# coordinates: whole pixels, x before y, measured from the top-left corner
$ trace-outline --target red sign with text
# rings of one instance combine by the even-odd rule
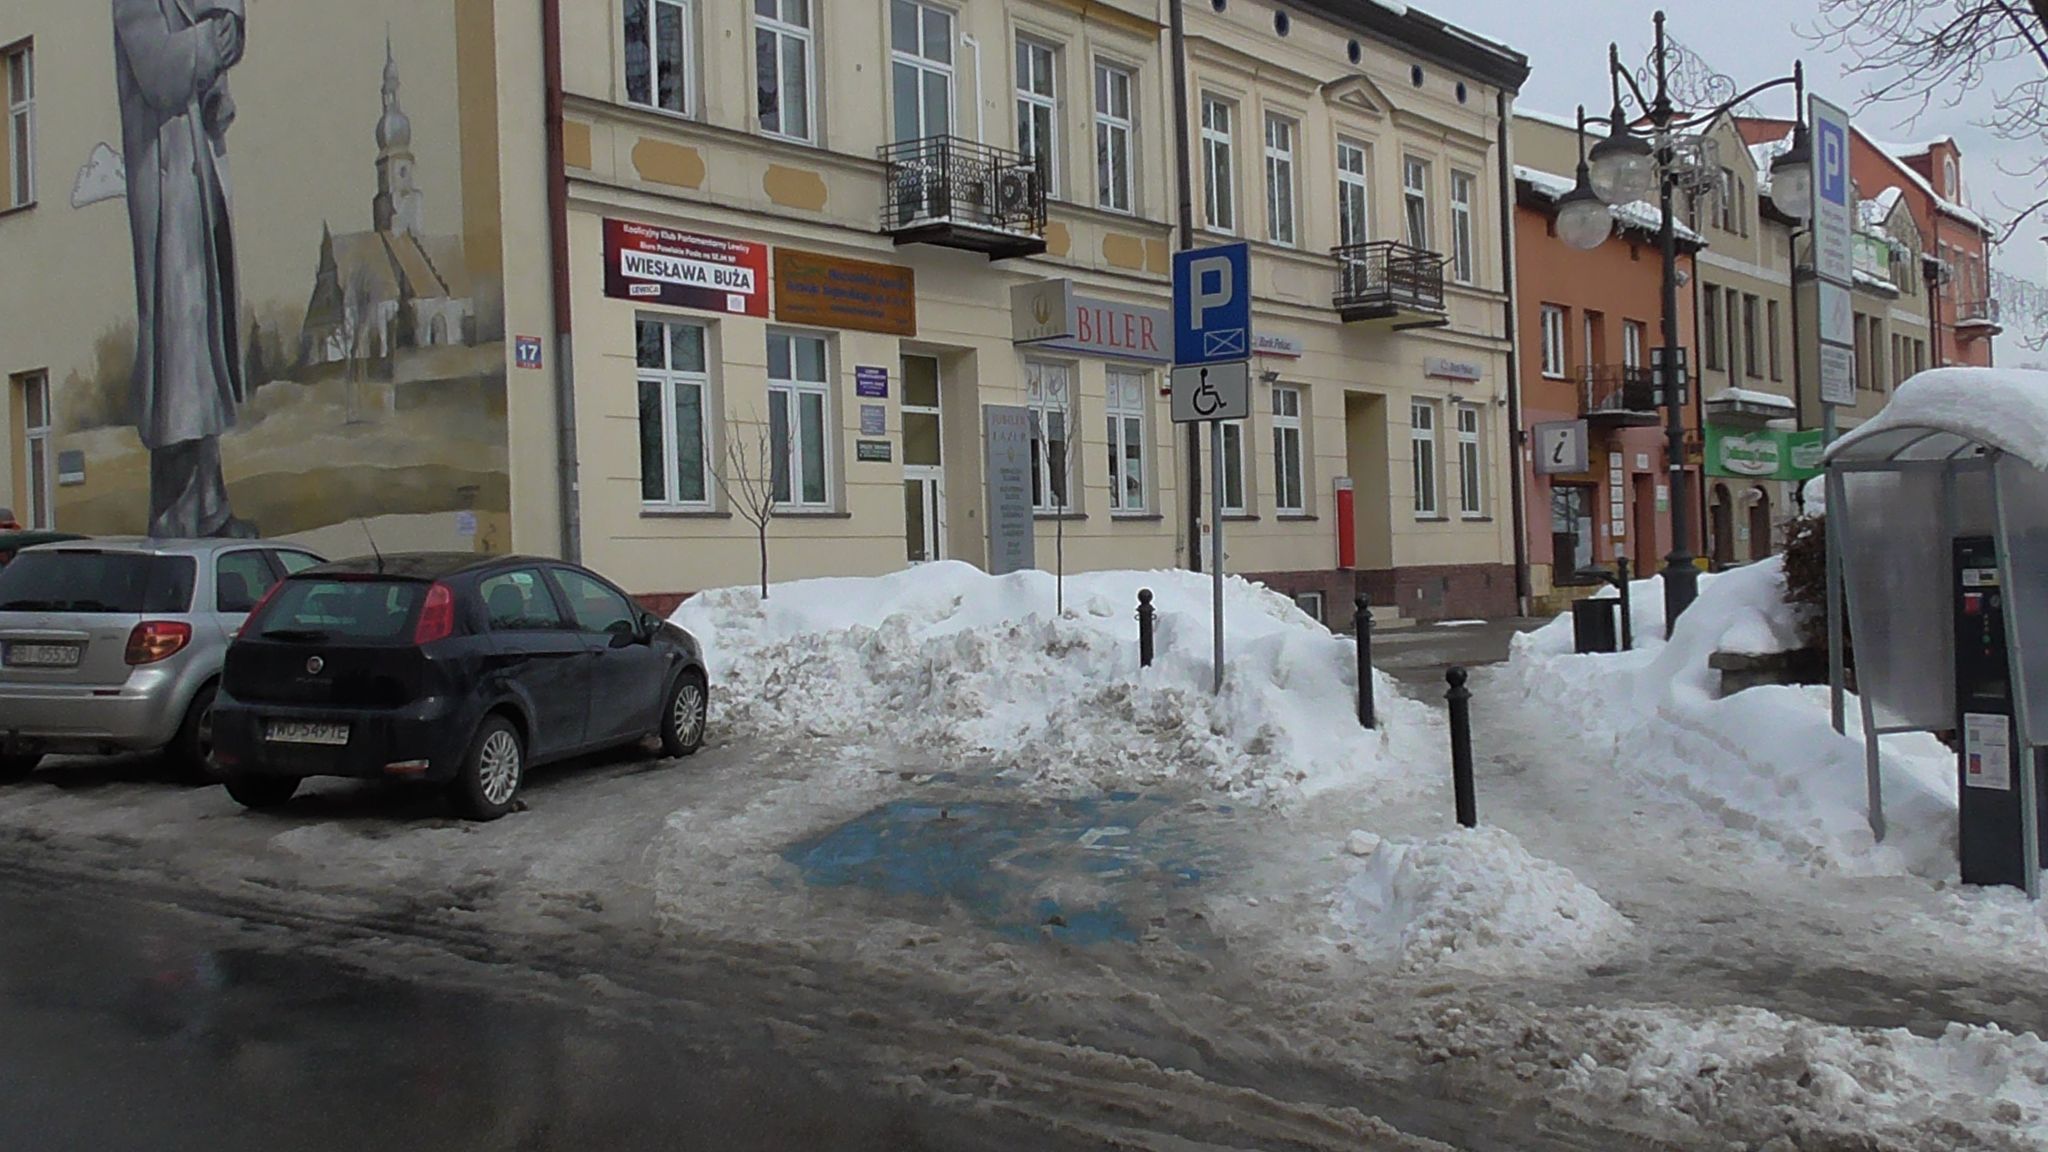
[[[605,292],[608,297],[765,318],[768,314],[768,246],[703,235],[635,222],[608,219],[604,220]]]

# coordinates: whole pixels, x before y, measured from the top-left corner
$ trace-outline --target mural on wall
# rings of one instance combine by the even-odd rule
[[[497,237],[496,201],[465,202],[452,24],[439,6],[386,5],[397,29],[377,28],[376,57],[364,59],[366,13],[323,8],[261,15],[252,51],[244,0],[111,0],[121,144],[77,142],[88,155],[73,184],[73,209],[125,199],[132,246],[133,322],[116,316],[58,390],[60,437],[85,463],[58,493],[58,520],[67,530],[171,536],[288,536],[346,526],[360,547],[359,519],[408,519],[388,536],[422,546],[502,549],[510,533],[503,304],[494,246],[477,273],[467,245]],[[408,25],[426,52],[428,148],[418,152],[401,76]],[[310,91],[293,52],[319,53],[330,77],[361,76],[361,87]],[[361,126],[345,140],[309,126],[308,100]],[[239,179],[229,179],[231,141]]]

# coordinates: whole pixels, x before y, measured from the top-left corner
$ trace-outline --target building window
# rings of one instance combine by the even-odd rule
[[[1268,237],[1273,243],[1292,246],[1296,241],[1294,173],[1294,143],[1297,128],[1292,120],[1268,114],[1265,124],[1265,160],[1267,191]]]
[[[1582,369],[1591,367],[1603,361],[1604,343],[1604,314],[1595,311],[1582,310],[1583,353],[1581,363]]]
[[[1223,512],[1228,515],[1247,515],[1249,511],[1246,489],[1247,464],[1244,421],[1232,421],[1221,424],[1223,455],[1220,468],[1221,495]]]
[[[1032,438],[1032,490],[1034,511],[1047,514],[1063,513],[1069,507],[1072,473],[1071,437],[1073,402],[1070,367],[1062,364],[1027,362],[1026,371]]]
[[[912,0],[891,0],[891,19],[893,128],[895,141],[903,142],[950,135],[954,72],[954,19],[950,10]]]
[[[1299,388],[1276,385],[1272,390],[1274,472],[1275,476],[1274,507],[1278,514],[1303,514],[1305,510],[1305,460],[1303,446],[1302,392]]]
[[[763,132],[805,142],[813,140],[813,36],[810,17],[810,0],[755,0],[755,40],[759,123]]]
[[[1647,330],[1644,323],[1637,321],[1624,321],[1623,329],[1624,341],[1624,366],[1628,368],[1639,368],[1644,366],[1643,351],[1647,343]]]
[[[1472,284],[1476,277],[1473,223],[1473,196],[1475,179],[1472,175],[1453,170],[1451,176],[1452,274],[1457,283]]]
[[[8,108],[7,154],[8,208],[18,208],[35,202],[34,125],[35,89],[33,50],[24,45],[0,57],[0,70],[5,70]]]
[[[1544,377],[1552,379],[1564,379],[1566,372],[1566,359],[1565,338],[1566,319],[1565,310],[1558,306],[1545,304],[1541,309],[1541,324],[1542,346],[1541,372]]]
[[[771,332],[768,336],[769,385],[768,394],[774,497],[782,506],[802,510],[825,510],[831,506],[829,482],[831,445],[828,430],[829,394],[826,341],[819,337]]]
[[[1233,146],[1232,125],[1234,106],[1218,97],[1204,94],[1201,107],[1201,136],[1206,199],[1205,203],[1207,227],[1224,232],[1235,232]]]
[[[624,0],[624,28],[627,102],[683,115],[693,114],[690,68],[692,23],[688,0]]]
[[[1740,294],[1733,288],[1726,289],[1724,310],[1727,326],[1727,365],[1732,384],[1741,364],[1739,352],[1740,344]]]
[[[1745,374],[1751,378],[1760,378],[1761,368],[1758,352],[1758,338],[1759,334],[1758,313],[1759,297],[1745,293],[1742,297],[1743,335],[1743,346]]]
[[[1719,371],[1722,367],[1721,356],[1721,324],[1720,289],[1716,286],[1703,284],[1701,288],[1702,326],[1704,330],[1701,338],[1706,369]]]
[[[1134,126],[1133,75],[1128,69],[1099,62],[1096,67],[1096,146],[1098,177],[1098,206],[1112,211],[1130,212],[1135,211],[1132,164]]]
[[[1370,205],[1366,148],[1362,144],[1339,139],[1336,149],[1340,246],[1360,245],[1371,241]]]
[[[1435,411],[1431,403],[1418,401],[1411,404],[1411,438],[1415,515],[1422,517],[1438,516]]]
[[[1148,382],[1146,374],[1136,369],[1112,367],[1107,371],[1106,398],[1110,488],[1110,507],[1113,512],[1138,513],[1147,511],[1146,408]]]
[[[1733,171],[1725,167],[1720,169],[1718,175],[1715,211],[1715,226],[1724,231],[1733,231],[1733,214],[1735,199],[1735,189]]]
[[[1410,246],[1424,250],[1433,250],[1431,236],[1427,190],[1429,182],[1429,166],[1427,162],[1410,157],[1404,160],[1403,188],[1406,241]]]
[[[1036,159],[1047,176],[1050,188],[1058,188],[1058,114],[1055,77],[1056,51],[1051,46],[1020,37],[1016,42],[1016,90],[1017,146],[1021,154]]]
[[[54,459],[52,444],[51,408],[47,375],[40,372],[16,377],[14,391],[19,395],[23,422],[28,504],[23,522],[28,529],[48,530],[54,527],[53,495]]]
[[[1483,489],[1484,477],[1480,435],[1480,408],[1471,404],[1459,404],[1456,411],[1461,514],[1467,518],[1484,517]]]
[[[708,509],[711,505],[709,457],[709,382],[706,351],[706,329],[698,324],[643,318],[636,321],[642,504],[652,507]]]
[[[1958,168],[1954,157],[1944,157],[1944,197],[1952,201],[1957,200],[1959,191]]]
[[[1871,360],[1870,373],[1872,391],[1882,391],[1886,385],[1885,366],[1885,353],[1887,339],[1884,321],[1874,316],[1869,319],[1868,345],[1867,350]]]
[[[1780,343],[1780,305],[1777,300],[1766,301],[1766,318],[1767,358],[1770,379],[1774,381],[1782,380],[1782,369]]]

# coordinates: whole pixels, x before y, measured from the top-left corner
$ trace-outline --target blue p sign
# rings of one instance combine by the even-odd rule
[[[1818,185],[1820,198],[1825,202],[1846,207],[1849,201],[1848,156],[1846,133],[1843,125],[1830,119],[1821,119],[1818,125]]]
[[[1241,243],[1177,253],[1174,262],[1174,363],[1186,365],[1219,363],[1249,359],[1251,346],[1251,290],[1248,246]]]

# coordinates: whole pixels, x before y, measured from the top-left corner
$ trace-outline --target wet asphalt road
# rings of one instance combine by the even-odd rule
[[[768,1036],[735,1008],[729,1018],[665,1032],[558,1004],[382,979],[313,955],[252,946],[247,927],[166,907],[131,904],[101,891],[72,896],[30,892],[0,883],[0,1149],[42,1152],[336,1152],[375,1149],[534,1152],[577,1149],[888,1150],[1072,1147],[1046,1137],[839,1088],[778,1054]]]

